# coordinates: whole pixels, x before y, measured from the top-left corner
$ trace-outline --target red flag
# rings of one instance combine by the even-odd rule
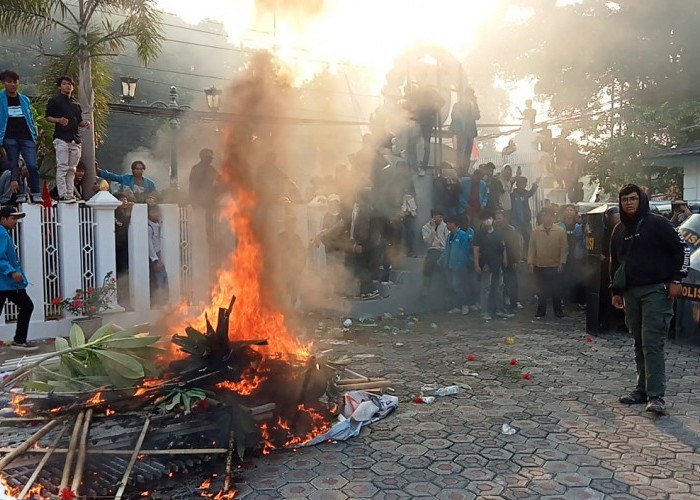
[[[478,145],[476,139],[474,139],[473,142],[471,154],[471,159],[478,163],[481,159],[479,150]]]
[[[43,180],[42,199],[42,206],[46,208],[50,208],[53,204],[53,201],[51,197],[47,182]]]

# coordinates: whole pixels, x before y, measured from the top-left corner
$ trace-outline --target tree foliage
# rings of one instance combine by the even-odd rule
[[[61,29],[67,38],[69,49],[73,40],[78,42],[72,44],[72,53],[67,53],[68,63],[77,59],[78,67],[78,97],[85,118],[94,123],[95,99],[93,80],[92,58],[99,55],[115,55],[124,50],[127,42],[134,43],[139,58],[143,64],[147,64],[159,54],[161,47],[160,14],[155,5],[155,0],[76,0],[70,3],[66,0],[3,0],[0,10],[0,33],[6,35],[25,34],[40,38],[53,29]],[[85,132],[83,136],[82,158],[86,166],[86,174],[83,181],[84,186],[91,186],[95,177],[95,138],[92,132]]]
[[[588,153],[588,171],[610,191],[621,183],[649,177],[641,171],[641,156],[655,148],[664,147],[694,139],[694,131],[687,128],[696,121],[700,99],[700,88],[696,83],[700,75],[700,32],[696,29],[700,21],[700,3],[696,0],[671,0],[664,2],[640,2],[632,0],[583,0],[577,4],[559,5],[556,0],[512,0],[503,2],[497,15],[505,19],[514,12],[521,14],[520,21],[490,25],[489,31],[482,32],[479,46],[483,49],[488,43],[492,69],[507,79],[532,77],[537,79],[535,90],[539,98],[550,102],[552,112],[564,122],[565,133],[577,131],[583,134],[582,149]],[[650,174],[668,183],[674,179],[665,171],[656,171]]]

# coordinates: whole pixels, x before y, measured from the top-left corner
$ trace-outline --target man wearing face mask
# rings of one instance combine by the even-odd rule
[[[504,241],[502,232],[494,228],[493,212],[484,211],[481,216],[481,226],[474,239],[474,266],[480,281],[480,303],[482,319],[491,320],[493,312],[497,317],[512,317],[513,315],[504,311],[503,282],[503,270],[508,264]]]
[[[554,224],[555,212],[553,207],[544,207],[540,213],[541,223],[531,234],[528,253],[528,268],[530,273],[534,273],[536,279],[538,300],[535,318],[540,319],[546,315],[546,302],[548,298],[552,300],[554,315],[559,318],[563,317],[560,289],[560,276],[567,259],[568,248],[565,230]]]

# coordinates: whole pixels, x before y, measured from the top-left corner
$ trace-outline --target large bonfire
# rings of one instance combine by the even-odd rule
[[[73,328],[69,339],[56,339],[56,352],[20,369],[0,384],[1,389],[13,386],[21,391],[12,399],[17,414],[46,419],[66,427],[75,417],[72,445],[82,429],[86,437],[90,420],[140,411],[147,416],[143,436],[150,424],[148,446],[154,449],[195,448],[206,454],[206,446],[226,447],[226,477],[228,482],[235,456],[242,457],[246,449],[267,452],[272,448],[301,444],[328,430],[339,392],[333,383],[335,372],[317,360],[286,326],[284,314],[275,306],[275,288],[265,278],[270,261],[264,250],[265,219],[261,207],[270,205],[270,195],[258,184],[260,176],[255,173],[256,162],[275,148],[276,126],[266,117],[278,98],[271,88],[280,85],[267,57],[252,62],[248,76],[235,87],[232,115],[246,118],[226,129],[221,181],[227,191],[220,204],[220,221],[228,221],[236,243],[231,251],[218,265],[209,303],[196,307],[180,305],[168,310],[157,336],[149,335],[147,324],[124,329],[107,324],[87,339],[78,327]],[[3,478],[7,491],[17,495],[22,487]],[[122,445],[137,452],[144,444],[142,437],[136,444],[127,441]],[[76,469],[73,484],[80,487],[82,470]],[[172,421],[155,418],[171,416],[182,423],[173,426]],[[16,457],[10,454],[2,458],[4,467]],[[271,143],[261,144],[261,136],[271,138]],[[194,432],[188,432],[182,422],[189,422]],[[229,481],[221,492],[231,493]],[[173,427],[180,431],[173,437]]]

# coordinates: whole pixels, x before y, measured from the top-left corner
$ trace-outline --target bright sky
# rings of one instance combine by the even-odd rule
[[[304,20],[285,17],[280,9],[276,17],[270,12],[256,12],[255,0],[199,0],[194,9],[191,0],[157,0],[162,9],[177,14],[187,21],[194,24],[207,17],[223,23],[233,43],[276,44],[280,49],[290,54],[304,50],[319,59],[334,61],[344,60],[372,66],[381,71],[390,68],[396,56],[416,42],[438,43],[455,54],[463,53],[472,39],[470,33],[494,12],[498,5],[498,0],[382,0],[325,0],[323,12]],[[280,4],[289,3],[281,0]]]
[[[195,5],[191,0],[158,0],[159,8],[176,14],[189,23],[195,24],[206,18],[220,21],[228,32],[231,43],[253,47],[278,48],[278,56],[295,63],[297,72],[307,79],[324,67],[317,63],[305,62],[297,57],[328,61],[332,64],[341,61],[372,67],[375,71],[374,91],[378,92],[384,84],[384,77],[398,55],[417,42],[435,43],[447,49],[461,60],[472,42],[471,33],[491,16],[498,7],[500,0],[325,0],[323,12],[305,19],[295,19],[283,15],[278,9],[278,15],[257,10],[255,0],[198,0]],[[524,100],[532,96],[534,82],[522,82],[510,89],[512,107],[510,121],[518,116],[515,106],[523,107]],[[509,21],[526,19],[530,14],[529,10],[513,9],[507,15]],[[580,0],[559,0],[559,4],[572,3]],[[544,109],[540,107],[538,115],[544,117]],[[290,1],[279,0],[280,6]]]

